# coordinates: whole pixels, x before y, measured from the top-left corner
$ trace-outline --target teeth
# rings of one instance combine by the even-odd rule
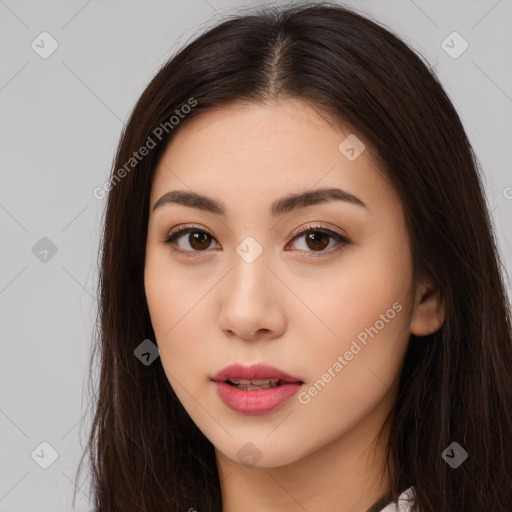
[[[251,380],[238,378],[232,378],[228,380],[234,384],[242,384],[247,385],[252,384],[258,386],[264,385],[272,383],[278,383],[279,379],[272,378],[262,379],[255,379]]]
[[[247,385],[241,384],[232,385],[236,388],[242,390],[262,390],[269,389],[275,387],[279,386],[278,385],[277,383],[268,383],[270,384],[266,384],[258,386],[250,384]]]
[[[229,380],[229,382],[238,389],[243,390],[259,390],[268,389],[279,385],[279,379],[272,378],[264,379],[256,379],[250,380],[246,379],[234,378]]]

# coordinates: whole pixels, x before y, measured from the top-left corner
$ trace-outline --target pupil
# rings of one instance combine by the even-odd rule
[[[308,246],[312,249],[323,249],[328,245],[329,241],[329,237],[327,234],[320,232],[316,232],[312,233],[309,233],[307,237],[307,242]],[[313,242],[313,244],[320,244],[312,246],[311,247],[310,242]]]

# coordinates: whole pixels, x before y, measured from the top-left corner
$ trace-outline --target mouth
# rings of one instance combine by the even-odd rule
[[[211,380],[215,385],[219,397],[227,406],[239,414],[250,415],[259,415],[269,413],[281,407],[297,394],[305,381],[298,377],[294,377],[272,366],[261,363],[250,366],[246,366],[239,364],[230,365],[217,373]]]

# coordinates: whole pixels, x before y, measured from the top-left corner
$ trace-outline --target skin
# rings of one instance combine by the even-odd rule
[[[389,489],[389,481],[383,470],[385,435],[379,444],[375,439],[396,397],[397,386],[410,333],[422,336],[439,329],[445,318],[444,304],[428,277],[413,281],[410,251],[401,201],[375,165],[369,146],[352,162],[337,147],[351,131],[330,123],[315,108],[301,101],[288,99],[264,104],[238,103],[200,115],[178,130],[161,158],[152,184],[145,267],[145,292],[162,363],[170,383],[187,412],[215,448],[221,484],[224,512],[364,511]],[[221,401],[210,378],[227,364],[265,362],[304,380],[303,390],[309,390],[348,349],[360,333],[371,326],[396,303],[403,307],[360,350],[306,405],[295,396],[275,411],[260,415],[245,415],[231,410]],[[361,199],[367,208],[336,200],[297,209],[275,218],[269,212],[271,202],[286,195],[326,187],[342,188]],[[177,204],[167,204],[152,211],[157,200],[167,192],[178,189],[196,191],[223,203],[228,213],[224,216]],[[325,238],[327,247],[307,243],[307,234],[289,237],[296,228],[306,229],[317,224],[345,236],[351,242],[338,251],[335,238]],[[186,233],[172,246],[162,242],[172,228],[188,223],[210,234],[195,244]],[[250,264],[235,251],[248,235],[254,238],[264,251]],[[250,441],[252,461],[243,461],[236,453]],[[191,256],[172,250],[180,248]]]

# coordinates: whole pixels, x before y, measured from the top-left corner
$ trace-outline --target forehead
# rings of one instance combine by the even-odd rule
[[[239,102],[201,114],[177,130],[163,154],[155,173],[151,197],[151,206],[165,193],[172,189],[189,189],[222,198],[227,202],[237,199],[243,202],[253,198],[269,203],[273,197],[281,196],[283,191],[294,192],[327,187],[340,187],[359,197],[389,189],[389,194],[394,195],[380,173],[367,145],[348,128],[333,123],[318,109],[299,100],[282,100],[263,105]],[[345,152],[352,147],[356,150],[351,153]]]

